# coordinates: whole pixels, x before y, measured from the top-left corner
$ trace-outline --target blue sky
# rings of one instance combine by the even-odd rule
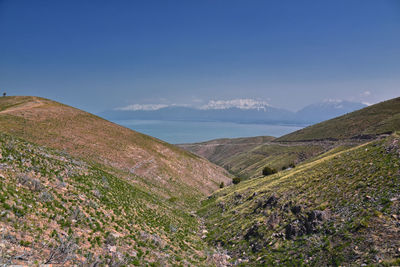
[[[341,99],[373,103],[400,95],[400,1],[339,0],[331,1],[255,1],[218,0],[186,1],[73,1],[46,1],[0,0],[0,90],[5,91],[10,95],[37,95],[53,99],[93,112],[134,104],[178,104],[201,105],[211,100],[227,100],[243,98],[251,98],[267,102],[274,106],[296,110],[308,104],[327,99]]]

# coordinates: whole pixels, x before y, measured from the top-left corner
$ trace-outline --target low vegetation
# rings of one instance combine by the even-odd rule
[[[262,171],[262,175],[266,176],[271,175],[277,173],[277,170],[272,168],[268,166],[264,167]]]
[[[213,265],[212,257],[217,253],[208,247],[201,238],[201,223],[188,206],[182,206],[175,200],[157,196],[132,183],[109,172],[107,167],[75,158],[64,152],[45,148],[4,134],[0,134],[0,264],[51,264],[88,266],[92,264],[115,266],[124,266],[205,265]],[[193,196],[193,202],[199,203],[200,199]]]
[[[224,188],[205,201],[200,213],[206,218],[209,234],[207,239],[211,244],[221,246],[229,251],[233,264],[254,265],[301,265],[322,266],[327,265],[398,264],[400,241],[398,233],[400,225],[400,140],[398,134],[390,137],[352,148],[327,153],[312,161],[299,165],[294,169],[283,171],[273,175],[244,181],[234,187]]]

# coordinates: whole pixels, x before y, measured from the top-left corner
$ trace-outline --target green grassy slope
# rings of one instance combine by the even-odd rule
[[[400,130],[400,97],[373,105],[351,113],[302,129],[276,139],[276,141],[300,141],[307,140],[330,139],[340,139],[357,138],[370,135],[373,136],[384,133]]]
[[[248,151],[243,152],[234,156],[225,159],[219,164],[235,175],[244,178],[252,178],[262,176],[262,170],[266,165],[279,171],[283,168],[287,168],[291,165],[295,165],[307,159],[323,152],[327,149],[326,146],[319,144],[309,144],[287,145],[276,143],[270,143],[268,144],[260,145]]]
[[[223,165],[227,158],[229,158],[241,153],[248,151],[260,145],[271,141],[275,139],[274,137],[266,136],[259,136],[257,137],[235,138],[228,138],[211,140],[206,142],[186,144],[182,144],[178,145],[180,147],[191,152],[206,158],[212,162],[219,165]]]
[[[176,198],[163,198],[135,183],[119,177],[108,171],[109,167],[74,158],[64,151],[53,150],[0,133],[0,236],[0,264],[21,264],[28,265],[48,263],[69,266],[76,264],[80,266],[92,266],[96,264],[114,266],[154,266],[177,265],[206,266],[213,265],[212,256],[215,252],[209,249],[200,236],[200,223],[196,216],[190,214],[190,205],[180,205]],[[192,201],[199,203],[199,198],[192,194]],[[181,185],[180,190],[190,191],[187,187]],[[131,181],[136,180],[133,174]]]
[[[330,142],[314,142],[286,143],[272,142],[275,138],[266,136],[264,137],[236,138],[234,139],[219,139],[201,143],[187,144],[180,145],[182,148],[204,157],[216,164],[223,167],[234,175],[245,179],[257,177],[261,175],[263,167],[268,166],[280,170],[294,164],[295,165],[308,159],[318,155],[334,147],[336,143]]]
[[[382,140],[378,140],[349,149],[341,148],[329,152],[315,160],[304,163],[291,170],[283,171],[275,175],[252,179],[221,190],[216,193],[205,202],[200,214],[205,217],[209,231],[207,239],[211,244],[220,245],[229,251],[233,262],[245,266],[259,265],[320,266],[328,265],[341,266],[368,264],[399,265],[400,229],[400,136],[392,136]]]

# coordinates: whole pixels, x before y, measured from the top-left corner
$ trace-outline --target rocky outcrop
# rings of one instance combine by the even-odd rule
[[[297,236],[301,236],[307,234],[311,234],[319,232],[322,225],[328,218],[328,212],[317,210],[313,211],[309,212],[308,211],[307,216],[301,215],[297,219],[286,225],[285,230],[285,237],[288,239],[292,239]]]

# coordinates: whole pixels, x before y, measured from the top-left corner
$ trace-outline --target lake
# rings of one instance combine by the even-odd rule
[[[243,124],[227,122],[202,122],[180,121],[141,120],[124,120],[120,121],[114,121],[114,122],[134,130],[157,138],[173,144],[188,143],[207,141],[213,139],[224,138],[250,137],[255,136],[273,136],[278,137],[283,135],[303,128],[304,126],[273,125],[261,124]]]

